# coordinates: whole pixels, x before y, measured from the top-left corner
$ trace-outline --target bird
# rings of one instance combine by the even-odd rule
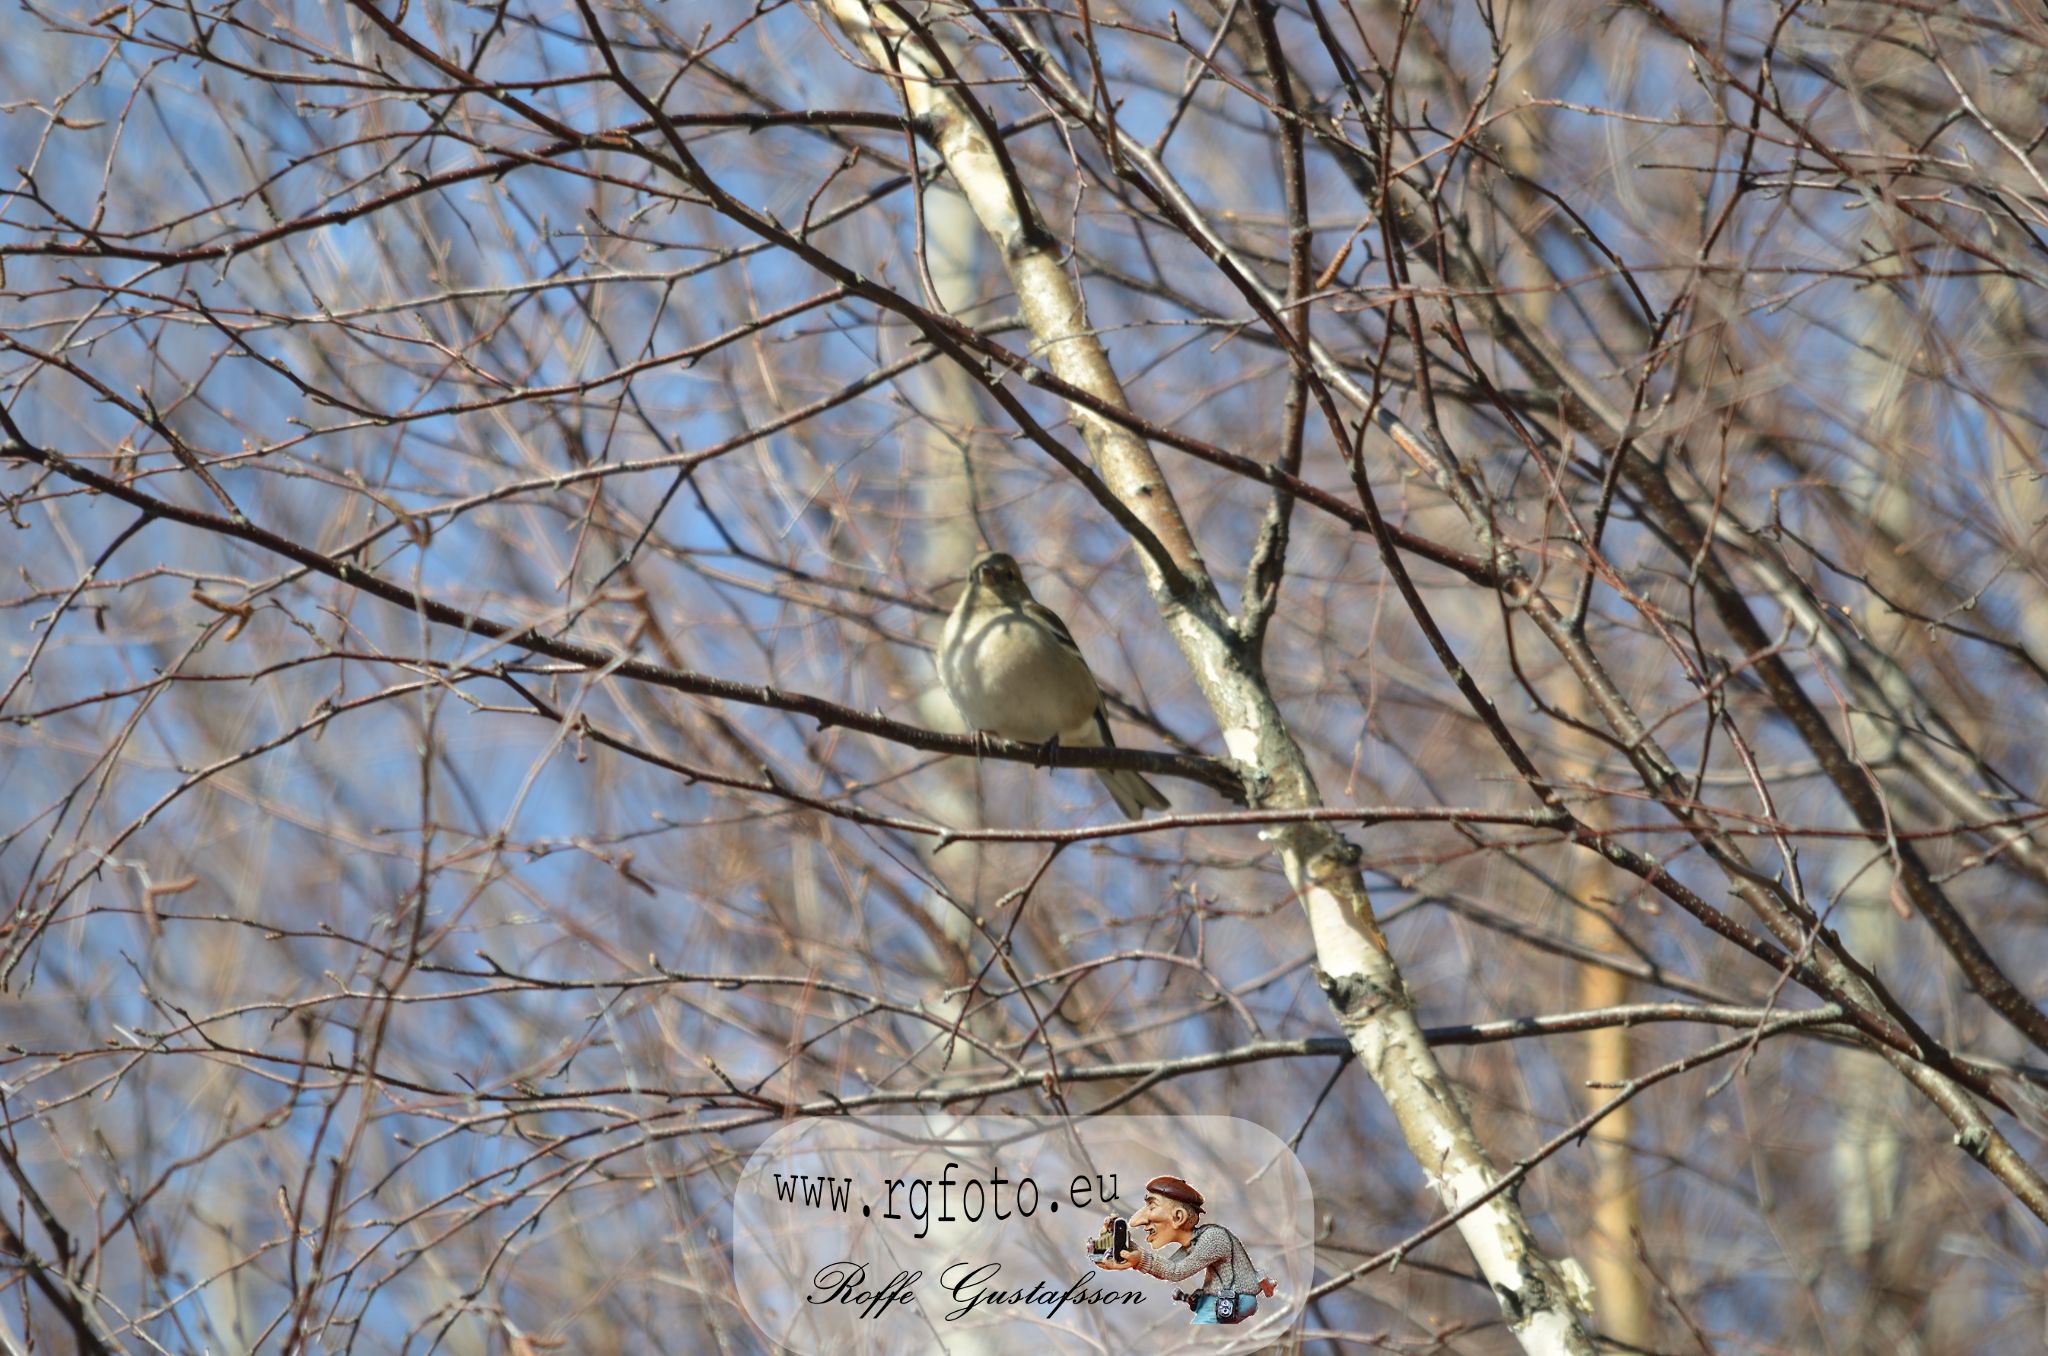
[[[1064,622],[1032,596],[1014,557],[998,550],[978,554],[970,565],[967,586],[947,619],[937,652],[941,683],[969,729],[1020,742],[1087,748],[1115,746],[1095,677]],[[1160,791],[1135,770],[1094,769],[1126,818],[1139,819],[1147,808],[1166,810],[1170,804]]]

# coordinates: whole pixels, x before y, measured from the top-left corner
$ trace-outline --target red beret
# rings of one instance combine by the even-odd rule
[[[1203,1207],[1203,1198],[1199,1192],[1184,1180],[1169,1174],[1152,1178],[1145,1186],[1145,1193],[1182,1203],[1198,1211]]]

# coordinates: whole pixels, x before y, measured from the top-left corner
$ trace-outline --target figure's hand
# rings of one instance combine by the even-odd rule
[[[1127,1272],[1139,1264],[1139,1255],[1134,1247],[1127,1247],[1118,1254],[1113,1254],[1096,1262],[1096,1266],[1107,1272]],[[1101,1223],[1104,1229],[1116,1229],[1116,1217],[1112,1216]]]

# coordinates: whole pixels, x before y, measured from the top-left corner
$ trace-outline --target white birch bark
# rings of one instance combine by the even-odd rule
[[[1354,848],[1327,825],[1278,826],[1268,832],[1307,914],[1316,950],[1319,979],[1361,1064],[1383,1092],[1414,1155],[1446,1210],[1462,1207],[1492,1188],[1500,1177],[1474,1132],[1467,1110],[1420,1032],[1407,991],[1375,921]],[[953,59],[903,23],[898,9],[861,0],[819,0],[857,51],[899,87],[913,114],[923,119],[950,172],[1000,252],[1037,352],[1058,378],[1117,408],[1129,407],[1105,349],[1087,327],[1084,302],[1062,257],[955,82],[946,77]],[[1134,434],[1078,407],[1074,411],[1105,483],[1154,531],[1191,585],[1176,597],[1154,561],[1140,552],[1152,592],[1221,729],[1229,754],[1255,770],[1259,804],[1280,809],[1322,805],[1316,783],[1255,663],[1233,639],[1235,631],[1151,450]],[[1511,1190],[1492,1197],[1460,1219],[1457,1226],[1526,1352],[1590,1356],[1593,1347],[1574,1306],[1584,1272],[1575,1263],[1555,1264],[1541,1252]],[[926,19],[943,11],[919,7]]]

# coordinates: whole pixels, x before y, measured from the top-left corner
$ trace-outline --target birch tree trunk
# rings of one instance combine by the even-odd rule
[[[1412,1153],[1447,1211],[1465,1210],[1456,1225],[1524,1347],[1529,1353],[1592,1353],[1592,1343],[1579,1318],[1583,1272],[1575,1261],[1554,1262],[1542,1252],[1512,1192],[1495,1190],[1501,1179],[1472,1126],[1468,1111],[1420,1031],[1410,996],[1374,917],[1355,848],[1328,825],[1292,823],[1268,831],[1313,929],[1320,983],[1359,1061],[1385,1095]],[[988,135],[989,116],[976,108],[956,61],[927,26],[911,26],[899,7],[856,0],[822,0],[842,31],[880,72],[895,72],[910,113],[923,120],[940,155],[1003,258],[1036,350],[1057,377],[1116,410],[1130,409],[1108,354],[1087,323],[1086,302],[1000,144]],[[1262,808],[1306,809],[1322,806],[1320,792],[1236,618],[1229,615],[1152,451],[1136,433],[1079,405],[1074,411],[1105,484],[1162,542],[1181,578],[1171,580],[1152,557],[1140,552],[1154,598],[1215,716],[1230,754],[1246,767]]]

